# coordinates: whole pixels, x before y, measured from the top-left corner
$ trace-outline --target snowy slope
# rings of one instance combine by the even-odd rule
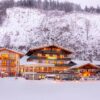
[[[6,19],[3,24],[0,28],[0,45],[3,46],[7,46],[11,48],[17,48],[21,50],[25,50],[25,51],[30,48],[33,47],[51,44],[55,43],[56,44],[61,45],[74,51],[77,58],[84,59],[88,59],[92,57],[93,55],[93,59],[100,59],[99,56],[100,55],[99,52],[100,48],[99,44],[100,38],[100,15],[97,15],[85,13],[77,13],[79,12],[67,13],[67,14],[63,12],[59,11],[43,11],[36,9],[23,8],[19,8],[13,7],[15,8],[11,8],[7,9],[7,14]],[[87,36],[88,33],[88,38]]]

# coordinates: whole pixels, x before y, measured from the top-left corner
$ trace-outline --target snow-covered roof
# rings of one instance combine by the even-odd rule
[[[84,60],[71,60],[78,65],[87,64],[87,63],[91,63],[95,65],[100,65],[100,61],[93,60],[92,62]]]
[[[70,53],[73,53],[72,50],[67,49],[61,46],[55,45],[57,44],[54,44],[50,45],[44,46],[33,48],[32,48],[27,52],[39,49],[45,48],[53,46],[59,48],[60,48]]]
[[[25,65],[28,66],[30,65],[37,64],[33,62],[29,62],[27,61],[28,57],[29,56],[25,56],[21,58],[20,61],[20,65]]]
[[[100,68],[100,67],[95,65],[91,63],[86,63],[88,64],[84,64],[80,66],[79,65],[73,66],[70,68],[69,69],[79,68],[89,64],[90,65],[91,65],[97,68]]]
[[[0,48],[0,51],[6,50],[14,53],[18,54],[22,56],[24,56],[24,54],[20,52],[10,49],[6,48]]]
[[[74,65],[77,66],[83,65],[89,63],[90,63],[90,61],[82,60],[72,60],[73,62],[77,64],[78,65]]]
[[[93,61],[93,65],[94,64],[98,66],[100,66],[100,61]]]
[[[95,66],[99,68],[100,68],[100,67],[97,66],[100,65],[100,61],[93,61],[93,62],[81,60],[71,60],[77,64],[78,65],[73,66],[70,68],[68,69],[79,68],[81,66],[83,66],[87,64],[90,64]]]

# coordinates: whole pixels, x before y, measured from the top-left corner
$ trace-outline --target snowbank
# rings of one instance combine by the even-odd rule
[[[2,78],[4,79],[0,79],[0,100],[100,100],[100,82],[98,81],[94,82],[90,81],[92,82],[60,82],[49,80],[36,81],[21,79],[21,78],[17,80],[16,80],[13,78]]]

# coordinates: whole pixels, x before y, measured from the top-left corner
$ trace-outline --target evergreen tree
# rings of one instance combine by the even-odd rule
[[[97,13],[100,13],[100,7],[98,6],[96,10]]]

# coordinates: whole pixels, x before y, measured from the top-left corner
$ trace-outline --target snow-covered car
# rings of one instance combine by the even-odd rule
[[[46,77],[48,79],[55,79],[56,75],[54,74],[47,74]]]

